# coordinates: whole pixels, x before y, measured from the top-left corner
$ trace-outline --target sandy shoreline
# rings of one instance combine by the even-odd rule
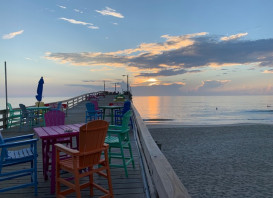
[[[273,197],[273,125],[259,124],[237,124],[233,125],[203,126],[155,125],[147,125],[150,131],[155,140],[162,144],[162,151],[193,198],[215,198],[224,197],[228,198],[263,197]]]

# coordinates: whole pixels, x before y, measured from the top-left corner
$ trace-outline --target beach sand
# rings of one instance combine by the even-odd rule
[[[240,125],[206,126],[185,126],[147,125],[154,139],[163,145],[161,149],[182,182],[187,189],[192,198],[248,198],[253,197],[258,198],[267,197],[265,198],[273,197],[273,125],[249,124],[244,124]]]

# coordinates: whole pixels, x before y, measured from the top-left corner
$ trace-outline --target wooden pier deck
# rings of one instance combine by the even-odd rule
[[[135,169],[130,165],[128,168],[128,178],[125,177],[124,169],[120,168],[111,168],[111,173],[112,181],[113,185],[114,197],[121,198],[129,197],[132,198],[142,198],[146,197],[144,189],[145,189],[140,166],[140,160],[135,140],[131,131],[131,141],[135,163]],[[55,195],[50,193],[50,180],[44,181],[42,171],[42,164],[41,141],[38,141],[38,183],[38,197],[45,198],[55,197]],[[66,119],[66,124],[79,123],[85,122],[85,105],[86,101],[83,101],[76,106],[69,110]],[[30,198],[35,197],[33,187],[24,188],[10,191],[4,193],[0,193],[0,198]],[[9,137],[32,133],[34,133],[33,129],[25,129],[13,128],[11,129],[2,131],[2,135],[5,137]],[[0,189],[2,185],[8,185],[16,183],[24,183],[24,180],[29,179],[29,177],[25,178],[20,178],[4,183],[0,183]],[[82,190],[82,197],[89,197],[89,193],[88,190]],[[102,178],[94,177],[102,184],[105,184]],[[95,191],[95,198],[99,195],[97,191]],[[101,102],[107,104],[107,99]],[[76,197],[74,196],[67,196],[70,197]]]

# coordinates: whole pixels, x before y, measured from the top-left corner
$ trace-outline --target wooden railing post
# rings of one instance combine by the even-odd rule
[[[66,103],[66,117],[68,114],[68,110],[69,106],[68,105],[68,100]]]

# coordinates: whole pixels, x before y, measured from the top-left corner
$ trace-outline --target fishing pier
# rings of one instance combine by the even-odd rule
[[[132,129],[130,132],[130,138],[135,164],[135,168],[128,166],[128,178],[126,177],[122,168],[111,168],[111,175],[113,187],[114,197],[123,198],[127,197],[134,198],[154,198],[158,197],[167,198],[186,198],[190,197],[188,193],[171,166],[155,142],[137,110],[132,103],[132,109],[133,113],[132,118]],[[85,123],[85,105],[92,96],[98,93],[89,93],[67,100],[61,101],[65,106],[64,112],[66,113],[65,124]],[[38,197],[44,197],[46,198],[55,197],[55,194],[50,194],[50,180],[44,181],[43,173],[42,148],[41,150],[42,144],[39,139],[37,147],[38,153]],[[29,128],[28,129],[17,127],[6,129],[7,118],[6,114],[6,110],[1,110],[2,117],[1,122],[2,134],[4,138],[22,135],[31,133],[34,134],[33,129]],[[0,193],[0,197],[35,197],[33,187],[29,187]],[[113,95],[105,95],[99,101],[100,105],[108,105],[109,101],[113,101],[114,97]],[[19,178],[10,181],[10,183],[24,183],[24,179]],[[89,189],[81,191],[83,197],[89,197]],[[9,185],[9,182],[4,183],[0,181],[0,189],[2,185]],[[101,181],[99,177],[93,179]],[[95,198],[99,195],[95,193]],[[102,185],[104,185],[102,180]]]

